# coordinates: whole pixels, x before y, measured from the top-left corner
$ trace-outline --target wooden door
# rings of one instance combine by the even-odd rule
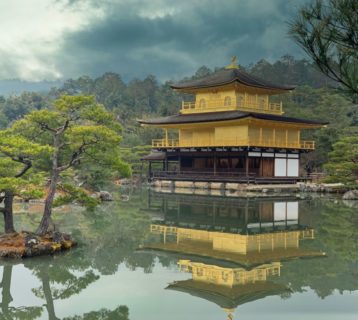
[[[261,161],[261,175],[264,177],[273,177],[274,175],[274,158],[262,158]]]
[[[260,205],[260,222],[273,222],[274,218],[273,213],[273,203],[271,202],[261,202]]]

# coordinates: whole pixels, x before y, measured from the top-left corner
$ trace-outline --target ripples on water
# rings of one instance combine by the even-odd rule
[[[2,270],[0,319],[64,319],[68,320],[95,319],[107,320],[172,319],[325,319],[358,319],[358,210],[351,205],[332,198],[301,200],[294,198],[233,198],[152,193],[145,190],[135,190],[130,195],[130,201],[108,203],[91,212],[74,207],[58,210],[55,214],[55,223],[63,231],[71,232],[80,243],[77,249],[52,257],[43,257],[19,261],[0,260]],[[17,207],[23,213],[15,215],[18,229],[33,229],[40,216],[36,212],[39,206]]]

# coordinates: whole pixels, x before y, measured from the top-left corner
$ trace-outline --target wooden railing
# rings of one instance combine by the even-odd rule
[[[285,148],[300,149],[311,150],[315,149],[315,141],[294,141],[294,142],[278,140],[261,139],[245,139],[231,138],[229,139],[217,139],[212,141],[204,139],[192,139],[188,140],[182,139],[180,141],[176,139],[156,139],[152,141],[152,148],[171,148],[178,147],[182,148],[201,147],[234,147],[243,146],[262,147]]]
[[[306,230],[301,230],[300,233],[300,239],[314,239],[314,229],[304,229]]]
[[[193,102],[189,102],[183,101],[182,104],[181,114],[199,113],[210,112],[225,111],[238,110],[256,112],[260,113],[279,114],[279,115],[283,114],[282,107],[282,102],[278,103],[272,103],[265,101],[255,100],[249,99],[245,94],[244,98],[236,103],[225,105],[224,99],[205,100],[205,104],[200,103],[200,101]]]
[[[163,139],[153,139],[152,142],[152,147],[164,147],[168,148],[175,147],[180,147],[179,144],[179,140],[175,139],[167,139],[169,140]]]

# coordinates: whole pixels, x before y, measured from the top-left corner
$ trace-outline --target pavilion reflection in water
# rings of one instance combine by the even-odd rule
[[[154,217],[150,230],[154,240],[147,245],[147,249],[157,250],[174,253],[179,256],[178,266],[181,271],[191,273],[191,279],[170,283],[167,289],[175,290],[188,293],[215,303],[228,313],[228,319],[232,319],[233,313],[237,306],[269,296],[283,294],[290,291],[289,287],[283,284],[276,283],[272,280],[280,276],[282,261],[303,257],[312,257],[323,256],[325,253],[304,249],[301,245],[302,240],[314,240],[314,230],[303,223],[299,213],[299,203],[296,198],[288,199],[228,199],[207,197],[187,196],[158,195],[150,200],[149,209]]]

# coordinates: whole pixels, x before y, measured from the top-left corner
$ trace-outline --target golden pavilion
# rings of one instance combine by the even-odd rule
[[[234,267],[222,266],[188,260],[178,260],[178,266],[180,271],[192,274],[192,278],[187,280],[176,281],[168,285],[167,289],[187,293],[195,297],[201,298],[218,305],[227,315],[227,320],[233,320],[235,311],[238,306],[270,296],[279,295],[291,292],[289,287],[281,283],[276,283],[270,280],[280,276],[281,262],[275,262],[264,264],[249,270],[239,267]]]
[[[286,260],[302,258],[324,257],[325,253],[319,250],[312,250],[310,244],[315,238],[314,229],[306,225],[308,217],[305,217],[305,212],[300,212],[300,203],[295,198],[257,199],[228,199],[190,195],[155,194],[149,200],[147,212],[153,217],[148,242],[142,249],[169,254],[176,258],[179,271],[192,275],[189,279],[175,281],[169,284],[166,289],[182,292],[215,304],[225,312],[228,320],[232,320],[238,306],[271,296],[286,295],[291,292],[290,286],[284,281],[280,281],[281,271]]]
[[[154,238],[145,245],[146,249],[163,251],[219,260],[237,264],[248,268],[273,261],[289,260],[304,257],[310,257],[325,256],[323,252],[308,249],[299,245],[303,242],[314,239],[315,235],[314,229],[307,226],[304,218],[299,211],[299,202],[295,199],[280,199],[276,200],[268,199],[257,200],[243,199],[237,199],[227,202],[215,201],[206,197],[200,197],[187,195],[175,198],[168,195],[157,195],[157,200],[163,199],[162,206],[152,198],[150,207],[157,210],[157,214],[151,213],[153,217],[150,232]]]
[[[162,128],[164,132],[164,138],[152,140],[153,152],[144,158],[151,166],[152,162],[161,162],[163,166],[160,171],[149,171],[152,179],[191,180],[194,176],[196,180],[206,181],[275,183],[294,182],[300,179],[300,154],[315,150],[315,142],[301,140],[301,130],[319,128],[325,126],[325,122],[294,118],[284,116],[282,102],[270,102],[271,96],[293,91],[294,86],[277,84],[258,78],[245,72],[239,68],[234,58],[229,66],[203,78],[186,81],[171,85],[173,90],[194,96],[193,101],[183,101],[179,114],[153,119],[144,119],[138,120],[141,125]]]

